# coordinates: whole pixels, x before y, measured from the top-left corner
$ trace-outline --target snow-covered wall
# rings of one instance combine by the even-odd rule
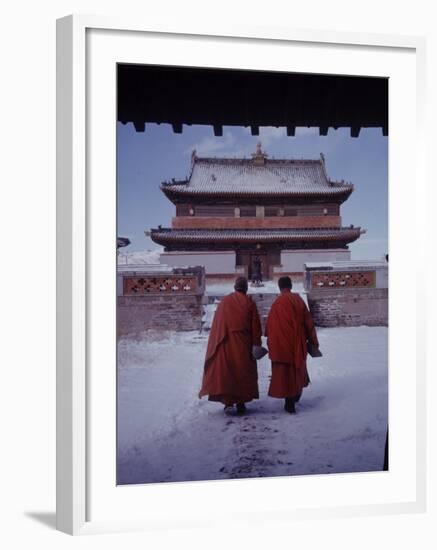
[[[131,335],[136,337],[147,330],[164,330],[187,331],[200,329],[203,310],[203,298],[205,287],[205,273],[201,267],[187,269],[156,265],[152,266],[128,266],[118,266],[117,286],[118,290],[117,305],[117,332],[119,336]]]
[[[352,286],[356,288],[362,287],[388,289],[388,263],[384,261],[333,261],[331,262],[305,262],[305,289],[310,290],[314,289],[339,288],[345,290]]]
[[[388,326],[388,264],[384,262],[324,262],[319,263],[306,263],[305,286],[307,293],[308,304],[315,322],[319,326],[331,327],[338,326],[358,326],[362,325],[377,326]]]
[[[351,254],[350,250],[331,250],[305,250],[299,251],[285,250],[281,252],[281,266],[274,267],[274,273],[296,273],[304,271],[304,264],[308,262],[325,262],[343,260],[345,261],[350,260]]]

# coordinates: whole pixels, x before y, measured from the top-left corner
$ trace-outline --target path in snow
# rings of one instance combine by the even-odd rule
[[[122,484],[287,475],[368,471],[381,470],[387,421],[387,327],[359,327],[351,328],[318,329],[323,358],[309,360],[309,372],[313,383],[305,390],[296,416],[283,412],[283,401],[267,397],[271,362],[266,357],[258,363],[260,399],[249,403],[247,417],[224,416],[221,405],[196,398],[201,380],[207,336],[196,333],[147,333],[142,340],[121,339],[119,344],[118,405],[118,482]]]

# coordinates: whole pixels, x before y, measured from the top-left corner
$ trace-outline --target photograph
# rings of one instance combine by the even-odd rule
[[[389,237],[388,232],[388,78],[376,77],[118,63],[117,72],[116,146],[117,150],[117,214],[114,252],[117,256],[117,485],[123,485],[376,472],[389,471],[388,362]]]

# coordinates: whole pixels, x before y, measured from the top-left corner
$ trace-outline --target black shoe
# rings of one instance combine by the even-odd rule
[[[233,414],[234,407],[232,406],[234,405],[225,405],[224,408],[224,413],[227,415],[229,415]]]
[[[294,397],[294,402],[297,403],[299,402],[302,396],[302,391]]]
[[[237,407],[237,414],[240,415],[244,415],[247,411],[246,407],[244,403],[238,403],[236,409]]]
[[[296,413],[295,406],[295,402],[294,398],[286,398],[285,401],[284,410],[289,413],[291,414],[295,414]]]

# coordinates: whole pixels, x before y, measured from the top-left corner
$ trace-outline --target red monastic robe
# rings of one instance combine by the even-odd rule
[[[318,341],[317,336],[312,318],[303,299],[298,294],[283,290],[280,295],[274,302],[268,315],[265,332],[269,351],[269,356],[272,362],[272,376],[268,395],[276,398],[298,397],[302,391],[309,383],[309,378],[306,365],[307,349],[307,341],[318,347]]]
[[[257,368],[256,361],[252,355],[252,345],[261,345],[261,325],[256,305],[251,298],[243,293],[236,291],[222,299],[216,310],[209,337],[204,366],[202,385],[199,396],[209,395],[209,401],[219,401],[226,405],[247,402],[259,397]]]

